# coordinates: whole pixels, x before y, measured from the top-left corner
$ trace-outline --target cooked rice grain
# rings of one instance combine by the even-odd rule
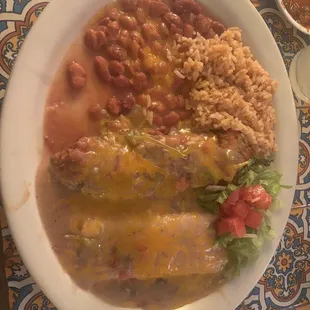
[[[276,150],[274,127],[275,123],[275,112],[272,106],[272,100],[277,84],[254,58],[249,48],[242,45],[241,30],[237,28],[230,28],[220,36],[216,36],[212,39],[206,39],[199,34],[194,38],[179,37],[174,46],[173,59],[178,66],[175,73],[180,77],[184,76],[188,80],[195,81],[190,93],[191,107],[194,111],[195,125],[206,130],[214,129],[231,130],[238,131],[252,149],[254,155],[267,157]],[[182,53],[177,52],[183,46],[190,46],[188,50]]]

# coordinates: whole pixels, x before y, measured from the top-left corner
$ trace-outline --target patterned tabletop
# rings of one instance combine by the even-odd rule
[[[296,107],[300,130],[299,155],[299,165],[296,191],[291,213],[282,238],[275,255],[272,259],[263,276],[249,295],[237,309],[242,310],[248,309],[255,310],[295,309],[298,305],[310,304],[310,164],[310,105],[295,98]],[[33,24],[49,2],[40,0],[0,0],[0,52],[2,56],[0,60],[0,105],[3,100],[8,79],[19,50]],[[15,246],[4,216],[2,207],[0,207],[0,220],[2,233],[5,262],[5,271],[9,289],[9,299],[11,310],[47,310],[56,309],[39,288],[29,274],[21,259]],[[288,69],[292,59],[297,52],[310,43],[310,38],[294,29],[281,14],[273,0],[252,0],[264,19],[274,36]]]

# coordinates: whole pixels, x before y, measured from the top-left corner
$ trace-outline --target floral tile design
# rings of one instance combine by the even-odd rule
[[[239,307],[239,310],[243,309],[260,310],[266,309],[270,310],[277,309],[291,309],[295,306],[309,303],[310,295],[309,289],[310,283],[310,209],[306,208],[294,208],[292,211],[281,241],[273,258],[265,271],[263,276],[256,286],[245,300],[242,306]]]

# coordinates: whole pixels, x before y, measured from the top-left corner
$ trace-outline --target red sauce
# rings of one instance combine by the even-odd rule
[[[300,24],[305,27],[310,29],[310,0],[284,0],[284,4],[286,8],[292,17]]]

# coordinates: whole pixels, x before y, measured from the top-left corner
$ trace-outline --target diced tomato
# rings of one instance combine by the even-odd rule
[[[258,229],[261,223],[264,216],[262,213],[256,211],[251,209],[248,213],[244,220],[245,225],[252,228],[257,229]]]
[[[230,203],[228,204],[234,205],[239,199],[241,191],[241,188],[239,188],[237,189],[231,193],[229,197],[227,198],[225,202]]]
[[[241,200],[239,200],[236,204],[236,205],[232,207],[232,212],[237,216],[244,219],[247,215],[250,210],[250,206],[245,202]]]
[[[256,201],[254,205],[257,209],[261,209],[265,210],[269,209],[272,203],[272,196],[266,192],[265,196],[260,199],[261,200]]]
[[[222,217],[225,217],[234,215],[232,208],[233,208],[233,205],[230,204],[225,201],[220,207],[220,213]]]
[[[218,221],[216,227],[217,236],[218,235],[222,235],[226,233],[231,233],[236,236],[238,237],[242,237],[245,235],[246,231],[244,221],[242,218],[236,217],[226,217],[228,218],[223,218]]]
[[[220,219],[216,224],[216,232],[218,236],[222,235],[226,233],[230,233],[231,232],[231,228],[229,224],[230,223],[227,223],[228,218],[222,218],[224,219]]]
[[[259,209],[268,210],[272,202],[272,196],[267,193],[264,188],[260,185],[254,185],[256,186],[251,186],[244,189],[243,188],[242,195],[242,199],[247,202]]]

